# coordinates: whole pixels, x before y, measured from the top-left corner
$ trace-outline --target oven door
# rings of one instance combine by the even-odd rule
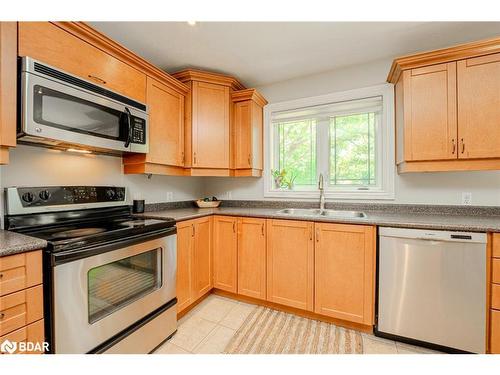
[[[21,82],[22,89],[21,136],[25,136],[27,141],[32,141],[51,146],[77,145],[86,149],[105,150],[113,150],[119,152],[133,152],[144,153],[148,152],[147,135],[147,114],[130,106],[125,105],[94,93],[28,72],[23,72]]]
[[[53,303],[54,344],[55,353],[86,353],[125,329],[156,309],[175,298],[176,294],[176,235],[170,235],[123,248],[54,266],[53,277],[54,296]]]

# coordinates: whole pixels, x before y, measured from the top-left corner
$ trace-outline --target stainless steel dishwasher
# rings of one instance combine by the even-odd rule
[[[379,336],[435,348],[447,351],[454,350],[484,354],[486,346],[486,234],[397,228],[379,228],[378,309],[375,334]]]

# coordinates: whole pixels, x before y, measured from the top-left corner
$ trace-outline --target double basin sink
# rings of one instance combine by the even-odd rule
[[[365,212],[355,211],[334,210],[326,209],[322,210],[318,209],[302,209],[288,208],[277,211],[278,214],[283,214],[293,216],[302,216],[321,217],[344,218],[365,218],[366,216]]]

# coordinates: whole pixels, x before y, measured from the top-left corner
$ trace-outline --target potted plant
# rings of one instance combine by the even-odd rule
[[[273,170],[271,171],[272,173],[274,184],[275,189],[281,189],[281,188],[286,186],[285,184],[286,172],[283,168],[280,172],[280,170]]]
[[[284,181],[284,186],[286,186],[289,190],[293,190],[294,186],[294,183],[297,177],[297,174],[292,172],[287,179],[286,177]]]

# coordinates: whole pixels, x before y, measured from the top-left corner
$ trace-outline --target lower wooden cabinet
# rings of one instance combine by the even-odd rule
[[[177,274],[176,283],[177,305],[177,311],[181,312],[193,302],[192,295],[192,249],[194,241],[193,240],[193,224],[189,221],[185,221],[177,224]]]
[[[276,303],[308,311],[313,311],[314,269],[314,259],[313,222],[286,220],[267,220],[267,300]]]
[[[44,320],[42,319],[21,328],[3,336],[0,336],[0,342],[2,343],[6,340],[16,343],[16,348],[14,352],[9,354],[39,354],[43,353],[43,347],[45,338],[44,333]],[[26,343],[34,347],[27,347],[28,350],[20,352],[21,347],[20,343]],[[0,351],[0,354],[7,354],[5,353]]]
[[[314,312],[319,314],[366,325],[372,325],[374,317],[373,311],[374,305],[374,289],[376,241],[376,232],[375,227],[369,226],[319,223],[315,223],[315,291]]]
[[[266,299],[266,220],[257,218],[239,218],[237,226],[238,228],[238,248],[237,253],[238,257],[237,277],[238,281],[237,290],[238,294],[264,300]]]
[[[236,228],[238,219],[236,217],[224,216],[215,216],[213,220],[214,230],[214,273],[213,282],[215,288],[235,293],[237,292],[237,249],[238,243],[237,232]]]
[[[490,337],[490,353],[495,354],[500,354],[500,310],[491,310],[491,314]]]
[[[0,297],[0,336],[4,335],[43,318],[43,285],[39,285],[34,287],[26,289]]]
[[[33,251],[31,252],[23,253],[2,257],[0,257],[0,296],[1,296],[27,288],[37,285],[42,283],[42,256],[41,251]]]
[[[208,217],[178,223],[177,287],[178,313],[184,310],[213,288],[244,296],[262,300],[369,327],[374,324],[376,237],[376,226],[321,223],[293,220],[280,220],[216,215],[212,218]]]
[[[212,217],[207,217],[181,222],[177,224],[177,289],[177,312],[180,313],[194,302],[212,289]]]

